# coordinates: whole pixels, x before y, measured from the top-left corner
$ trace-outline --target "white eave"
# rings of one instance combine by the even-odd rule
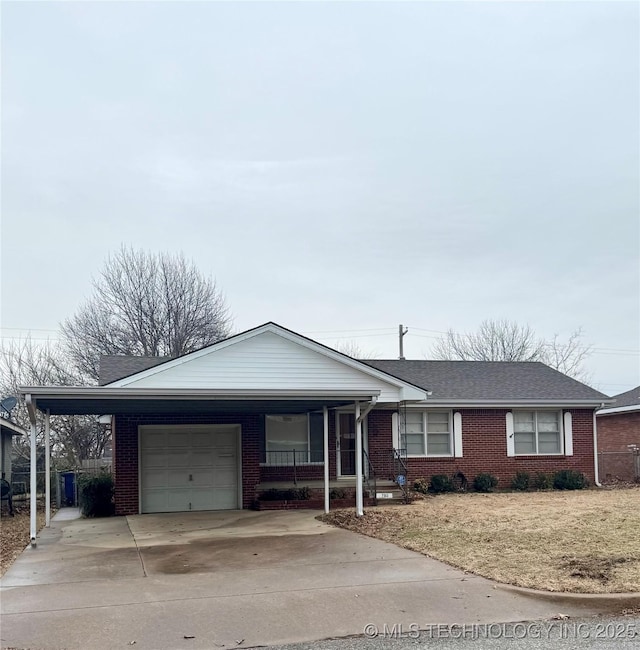
[[[15,423],[9,420],[4,418],[0,418],[0,425],[3,430],[7,430],[13,435],[26,435],[26,431],[21,427]]]
[[[408,408],[416,407],[441,408],[480,408],[484,409],[491,408],[524,408],[528,407],[561,408],[599,408],[603,403],[607,403],[607,400],[597,400],[591,399],[587,400],[565,399],[498,399],[487,400],[469,399],[445,399],[431,398],[427,401],[413,404]]]
[[[630,413],[636,411],[640,411],[640,404],[631,405],[622,407],[605,408],[598,411],[597,414],[598,417],[603,416],[614,415],[624,413]]]

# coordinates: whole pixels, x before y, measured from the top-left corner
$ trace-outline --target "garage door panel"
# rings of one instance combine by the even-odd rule
[[[160,468],[167,468],[167,456],[165,448],[161,449],[148,449],[143,451],[145,460],[144,465],[145,469]]]
[[[238,446],[239,427],[227,425],[153,426],[140,427],[141,468],[141,512],[174,512],[196,510],[233,509],[238,507]]]
[[[172,468],[185,468],[189,467],[190,461],[190,452],[188,448],[180,447],[182,448],[170,449],[166,451],[167,463],[167,467]]]
[[[215,450],[210,447],[208,448],[203,448],[190,452],[190,467],[194,468],[205,467],[212,467],[215,462]]]
[[[213,469],[210,468],[205,470],[199,470],[193,469],[191,476],[192,478],[191,482],[193,488],[209,487],[209,488],[214,486],[214,478],[215,474]]]
[[[166,446],[166,432],[158,432],[148,431],[142,439],[142,448],[145,449],[157,448],[164,449]]]
[[[171,448],[176,447],[186,447],[190,446],[190,436],[182,432],[173,432],[168,430],[166,435],[167,437],[167,446]]]
[[[182,489],[173,489],[167,492],[167,503],[170,511],[184,511],[189,510],[189,504],[191,500],[190,496],[191,492],[191,488],[186,488]]]
[[[216,487],[233,487],[236,483],[236,473],[234,469],[230,468],[225,469],[223,468],[216,468],[213,480],[213,485]]]

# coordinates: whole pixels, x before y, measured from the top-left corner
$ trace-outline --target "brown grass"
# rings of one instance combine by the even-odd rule
[[[409,506],[389,506],[369,509],[362,518],[356,518],[352,510],[337,511],[322,518],[329,523],[403,546],[465,570],[503,583],[555,592],[610,593],[640,591],[640,488],[563,492],[476,494],[453,494],[428,497]]]
[[[28,506],[14,506],[15,512],[14,518],[6,515],[4,508],[0,520],[0,576],[5,573],[30,542],[30,515]],[[44,510],[37,512],[37,527],[39,531],[45,525],[45,515]]]

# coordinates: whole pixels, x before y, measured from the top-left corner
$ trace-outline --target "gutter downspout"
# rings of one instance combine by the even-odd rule
[[[37,481],[36,483],[37,473],[36,424],[37,426],[36,413],[36,403],[30,394],[25,394],[25,400],[31,425],[30,430],[30,540],[32,549],[36,547],[37,524]]]
[[[597,428],[597,424],[596,415],[598,409],[594,409],[593,414],[593,434],[594,456],[594,482],[597,487],[603,487],[599,480],[598,450]],[[605,404],[603,402],[600,406],[600,408],[604,408]]]

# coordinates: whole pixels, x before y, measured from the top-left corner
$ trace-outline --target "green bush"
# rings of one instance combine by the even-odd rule
[[[530,486],[530,475],[526,472],[517,472],[511,483],[511,488],[518,491],[527,491]]]
[[[287,489],[282,489],[272,488],[263,492],[258,496],[258,500],[262,501],[299,500],[309,500],[311,497],[310,487],[306,486],[301,488]]]
[[[453,492],[455,488],[454,484],[452,480],[449,476],[442,474],[437,475],[433,475],[429,484],[429,490],[435,494],[449,492]]]
[[[330,490],[330,500],[345,499],[346,497],[346,490],[342,488],[334,488]]]
[[[415,491],[424,494],[428,494],[429,488],[429,482],[425,478],[421,478],[414,481],[413,488]]]
[[[550,490],[553,486],[553,480],[552,476],[546,473],[542,472],[537,472],[534,483],[535,488],[539,490]]]
[[[498,479],[493,475],[489,473],[479,473],[474,479],[473,484],[476,491],[485,493],[492,492],[494,488],[498,485]]]
[[[574,470],[566,469],[568,470],[562,470],[555,473],[553,479],[553,488],[560,490],[574,490],[583,489],[588,486],[588,482],[586,476],[581,472]]]
[[[114,515],[115,508],[113,499],[114,495],[114,484],[112,474],[103,472],[97,475],[90,475],[82,474],[78,476],[78,493],[79,505],[82,515],[86,517],[103,517]]]

